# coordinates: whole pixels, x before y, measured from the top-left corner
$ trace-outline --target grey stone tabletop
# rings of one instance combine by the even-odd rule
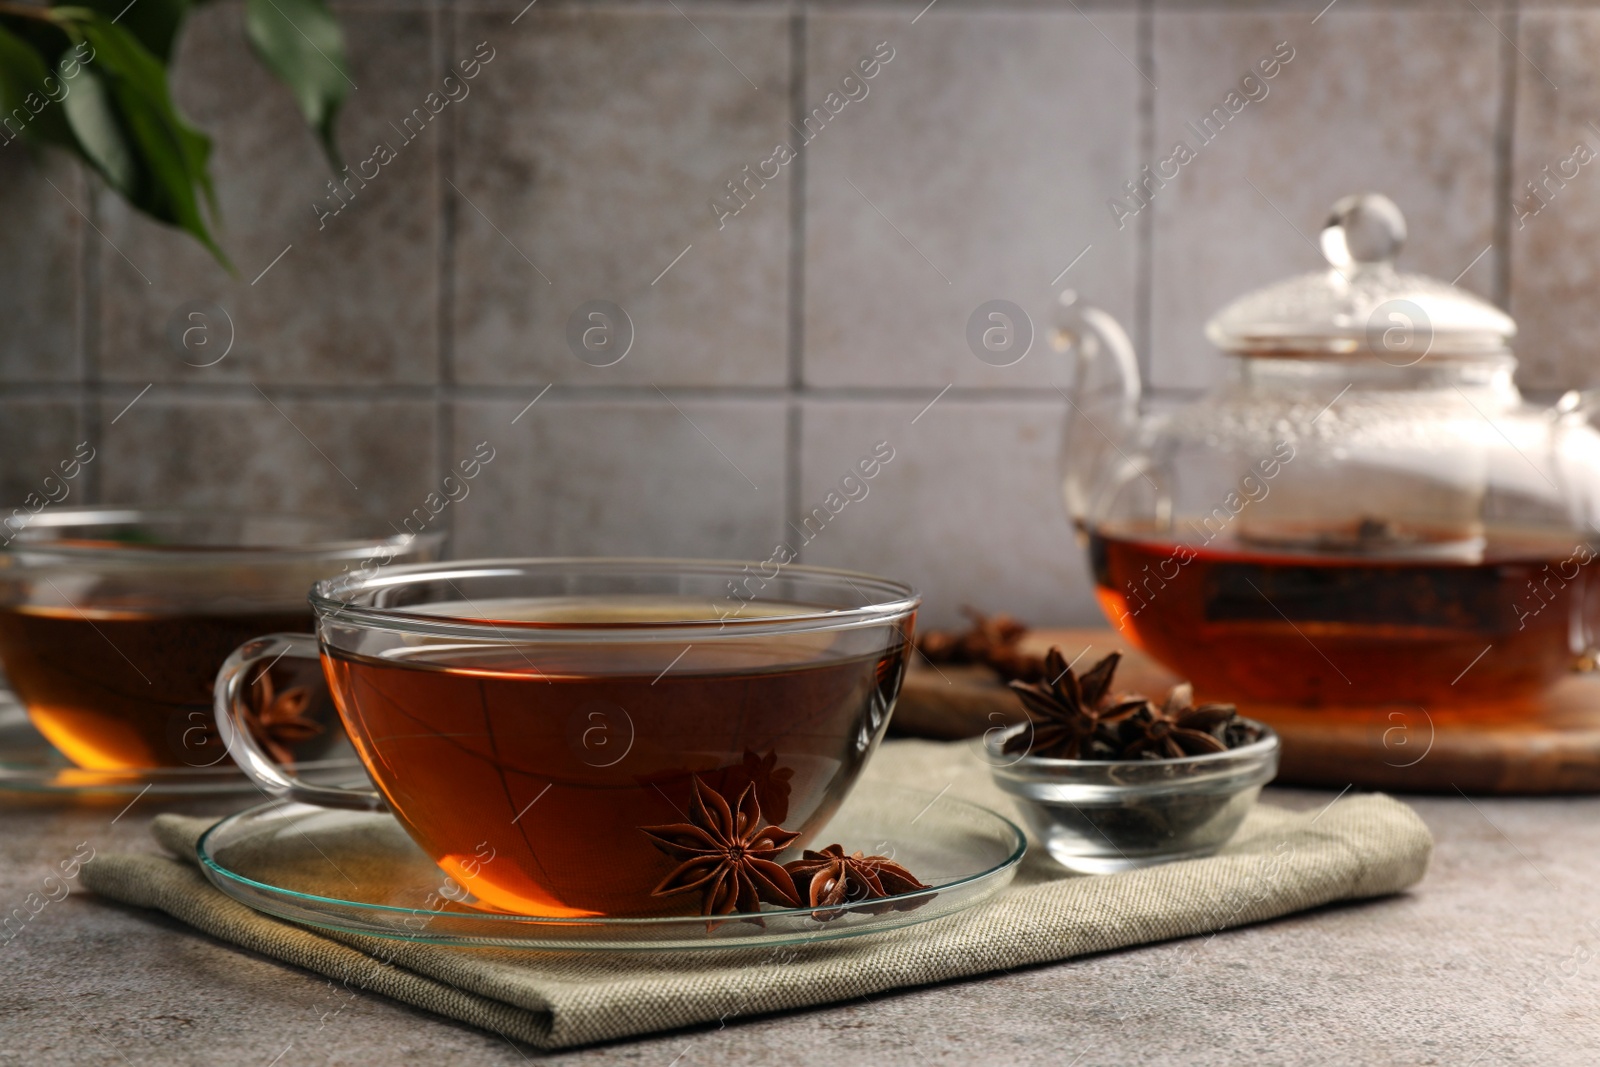
[[[47,905],[0,944],[0,1064],[260,1064],[264,1067],[405,1062],[508,1065],[530,1062],[658,1065],[869,1062],[882,1065],[974,1062],[1071,1065],[1180,1062],[1187,1064],[1315,1064],[1594,1065],[1600,1055],[1600,798],[1467,798],[1408,797],[1435,835],[1437,847],[1429,875],[1407,895],[1310,912],[1258,926],[824,1007],[553,1054],[513,1046],[503,1039],[366,993],[329,1017],[325,979],[202,935],[163,915],[104,902],[79,889]],[[147,824],[158,811],[221,812],[227,805],[116,800],[73,806],[13,801],[0,806],[0,902],[7,914],[74,854],[153,849]],[[1325,806],[1334,793],[1270,789],[1263,799],[1299,809]]]

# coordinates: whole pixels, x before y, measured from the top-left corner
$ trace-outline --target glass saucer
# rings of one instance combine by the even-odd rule
[[[35,730],[22,707],[10,692],[0,688],[0,795],[110,796],[125,795],[177,796],[260,792],[257,787],[227,758],[210,767],[147,768],[115,771],[83,769],[74,765]],[[334,785],[364,780],[365,772],[347,742],[341,740],[330,758],[299,763],[297,773],[319,784]]]
[[[221,891],[257,910],[306,925],[366,935],[448,945],[553,950],[668,950],[773,945],[867,935],[944,917],[987,899],[1010,881],[1027,845],[1022,831],[1008,819],[984,807],[945,795],[863,782],[813,844],[842,843],[847,850],[889,855],[929,885],[930,889],[827,910],[779,909],[722,917],[709,932],[704,917],[589,918],[522,916],[482,910],[413,843],[390,813],[334,810],[278,800],[231,816],[207,831],[196,845],[203,873]]]

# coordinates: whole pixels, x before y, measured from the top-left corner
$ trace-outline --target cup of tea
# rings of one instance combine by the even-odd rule
[[[348,570],[435,558],[443,535],[433,533],[376,535],[349,524],[304,517],[187,512],[109,506],[49,509],[30,517],[22,528],[0,523],[0,659],[13,689],[36,729],[79,768],[110,771],[213,766],[226,756],[213,722],[213,680],[223,661],[241,642],[264,631],[312,631],[316,623],[305,593],[314,581]],[[245,693],[261,743],[283,755],[312,760],[340,737],[331,711],[319,673],[286,664],[255,672]]]
[[[646,830],[690,822],[699,796],[720,795],[737,812],[758,804],[761,822],[798,833],[797,848],[820,830],[845,798],[884,732],[903,677],[919,597],[906,585],[861,574],[790,565],[769,576],[755,565],[675,560],[517,559],[412,565],[318,582],[310,596],[318,634],[275,634],[244,644],[226,662],[216,681],[217,724],[237,762],[266,792],[324,807],[388,809],[427,856],[486,908],[521,914],[576,916],[696,913],[696,897],[654,893],[677,864]],[[244,683],[256,665],[280,658],[320,659],[348,734],[376,789],[342,789],[304,783],[270,757],[249,729]]]

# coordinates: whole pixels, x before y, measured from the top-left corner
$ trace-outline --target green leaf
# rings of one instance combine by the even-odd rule
[[[130,201],[136,201],[143,178],[143,170],[136,156],[136,151],[118,115],[110,87],[97,70],[88,67],[78,74],[72,91],[63,102],[63,112],[84,158],[102,175],[110,186]]]
[[[184,124],[180,121],[177,131],[187,164],[206,201],[207,209],[213,219],[220,217],[220,210],[210,174],[209,165],[212,143],[209,137],[199,130]]]
[[[164,63],[169,63],[177,33],[191,6],[190,0],[84,0],[68,0],[70,6],[92,10],[128,30],[151,54]],[[58,0],[52,0],[53,6],[66,6]]]
[[[343,168],[335,139],[335,120],[349,88],[353,87],[347,72],[342,32],[323,0],[247,0],[246,34],[265,65],[289,88],[310,127],[315,131],[334,170]]]
[[[202,211],[197,190],[211,197],[206,165],[210,150],[209,138],[183,121],[169,96],[165,67],[129,30],[86,11],[76,28],[94,49],[94,60],[83,70],[100,92],[74,92],[66,98],[70,105],[80,95],[83,99],[66,110],[73,129],[95,166],[134,206],[193,235],[231,272],[232,267],[212,236]]]
[[[0,26],[0,141],[7,143],[21,134],[70,148],[76,147],[62,104],[72,91],[72,83],[63,81],[47,65],[45,59],[32,44]]]
[[[61,13],[40,8],[38,17],[24,17],[0,14],[0,22],[10,32],[32,46],[35,51],[48,62],[48,57],[57,56],[75,43],[60,23]]]

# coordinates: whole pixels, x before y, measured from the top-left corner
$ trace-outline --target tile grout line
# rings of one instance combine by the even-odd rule
[[[1511,296],[1511,244],[1512,198],[1517,90],[1518,86],[1517,51],[1521,20],[1518,4],[1513,0],[1500,14],[1505,21],[1503,37],[1499,44],[1498,59],[1500,70],[1500,106],[1495,125],[1492,176],[1494,203],[1491,207],[1495,251],[1490,297],[1495,304],[1509,312]]]
[[[369,401],[430,402],[441,395],[446,403],[501,401],[511,403],[506,394],[536,389],[537,383],[513,382],[437,386],[433,384],[387,384],[244,381],[206,383],[130,380],[100,383],[100,400],[115,397],[125,400],[149,385],[160,390],[156,398],[167,402],[249,400],[256,398],[254,386],[267,386],[277,396],[294,400],[337,404]],[[796,390],[783,385],[757,386],[688,385],[670,386],[674,397],[701,402],[755,402],[912,403],[924,405],[935,383],[903,386],[807,386]],[[573,404],[624,403],[659,399],[654,386],[588,385],[558,382],[562,392],[541,403]],[[1041,399],[1041,386],[949,386],[950,401],[1005,404],[1054,404],[1049,398]],[[0,382],[0,400],[74,402],[81,397],[81,386],[69,382]],[[1165,388],[1149,390],[1151,400],[1194,400],[1199,390]]]
[[[786,457],[785,496],[782,520],[778,540],[787,542],[786,530],[799,518],[799,509],[801,464],[800,460],[803,431],[804,407],[797,396],[792,396],[787,405],[785,425],[786,438],[785,443]],[[805,545],[796,547],[796,562],[805,563]]]
[[[1135,262],[1134,323],[1136,356],[1143,382],[1153,381],[1152,351],[1153,305],[1154,207],[1138,215]],[[1136,64],[1150,75],[1138,84],[1136,127],[1137,152],[1140,159],[1155,159],[1155,90],[1151,82],[1156,75],[1154,37],[1154,0],[1141,0],[1136,21]]]
[[[437,303],[437,363],[434,389],[435,411],[434,474],[439,479],[451,468],[450,450],[454,442],[454,409],[452,388],[455,383],[455,255],[456,251],[455,198],[447,194],[448,183],[456,178],[458,119],[453,111],[440,137],[436,139],[435,163],[438,242],[436,265]],[[435,0],[433,9],[435,54],[434,62],[442,80],[449,68],[456,42],[456,12],[443,0]],[[456,540],[457,509],[447,509],[443,553],[448,555]]]
[[[688,10],[723,15],[803,9],[828,16],[845,13],[898,18],[902,13],[913,14],[931,6],[924,0],[746,0],[678,0]],[[1173,11],[1200,13],[1235,13],[1246,10],[1260,14],[1302,15],[1307,6],[1304,0],[1262,0],[1241,7],[1240,0],[1186,0],[1162,5]],[[651,17],[659,14],[658,0],[539,0],[538,9],[571,12],[599,12],[628,17]],[[938,0],[932,14],[952,12],[970,14],[987,12],[1055,14],[1064,13],[1046,0]],[[463,0],[451,6],[462,15],[491,15],[514,14],[527,6],[527,0]],[[339,7],[354,11],[387,13],[429,11],[427,2],[400,3],[395,0],[344,0]],[[1078,8],[1101,13],[1124,13],[1128,6],[1120,0],[1077,0]],[[1339,0],[1339,6],[1361,11],[1380,12],[1393,9],[1381,0]],[[1448,0],[1417,0],[1399,10],[1436,11],[1452,7]],[[1553,6],[1569,10],[1582,8],[1584,4],[1570,2]]]
[[[914,13],[928,6],[925,0],[879,0],[858,3],[841,0],[680,0],[680,7],[713,15],[739,16],[752,12],[763,15],[800,10],[831,16],[844,13],[894,18],[903,13]],[[1306,0],[1260,0],[1245,5],[1241,0],[1181,0],[1153,5],[1172,12],[1195,14],[1241,14],[1297,16],[1306,11]],[[980,15],[987,13],[1057,16],[1075,14],[1070,9],[1063,11],[1044,0],[937,0],[930,16],[942,14]],[[658,0],[537,0],[535,10],[574,13],[602,13],[623,18],[651,18],[659,15]],[[400,14],[430,13],[433,0],[343,0],[339,9],[365,13]],[[470,0],[449,4],[455,14],[465,16],[513,15],[528,6],[526,0]],[[1381,0],[1338,0],[1335,9],[1378,14],[1396,9]],[[1088,12],[1108,14],[1126,13],[1129,5],[1119,0],[1077,0],[1076,6]],[[1430,14],[1453,9],[1448,0],[1416,0],[1400,5],[1398,11]],[[1590,9],[1590,0],[1568,0],[1547,6],[1547,10],[1580,11]],[[1478,5],[1502,15],[1512,10],[1518,0],[1493,0]]]
[[[83,439],[97,448],[103,444],[101,407],[102,385],[101,351],[103,290],[102,256],[99,243],[91,238],[91,226],[85,223],[79,226],[81,275],[81,355],[80,414]],[[90,464],[85,470],[85,503],[100,503],[103,499],[102,465]],[[95,196],[94,178],[83,171],[79,179],[90,220],[99,215],[99,197]]]
[[[69,386],[69,397],[75,413],[75,428],[80,438],[84,439],[89,423],[89,416],[86,384],[89,373],[90,302],[88,268],[89,245],[84,239],[84,228],[78,220],[73,220],[72,261],[75,281],[73,335],[73,349],[74,371]],[[86,495],[91,503],[94,496],[86,489]]]
[[[804,386],[804,350],[805,246],[808,154],[803,150],[794,160],[790,188],[787,366],[783,498],[781,502],[782,523],[787,524],[796,517],[800,492],[800,457],[803,415],[799,399]],[[789,21],[790,67],[789,118],[792,125],[801,121],[805,114],[805,85],[807,73],[807,36],[810,24],[804,6],[792,10]]]

